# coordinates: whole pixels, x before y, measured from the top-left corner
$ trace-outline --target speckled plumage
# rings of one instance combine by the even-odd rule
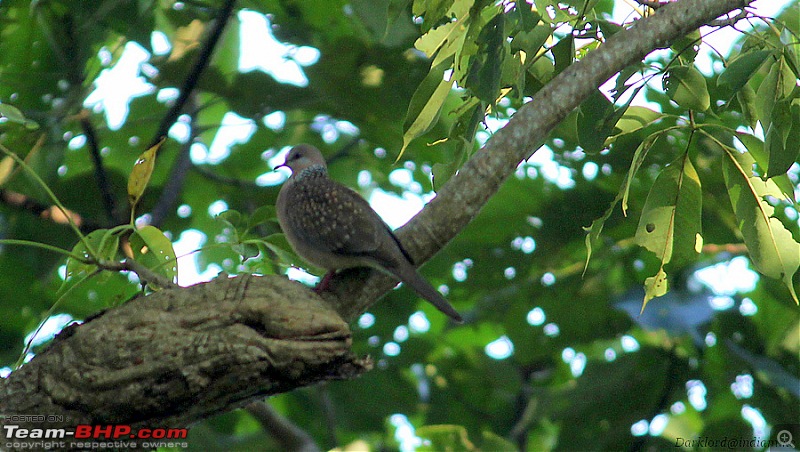
[[[410,257],[392,231],[362,197],[352,190],[328,177],[326,164],[319,150],[310,145],[297,145],[288,153],[284,165],[292,169],[292,175],[281,189],[276,204],[278,219],[289,242],[298,254],[312,264],[332,271],[345,268],[368,266],[388,272],[412,288],[441,311],[457,321],[462,321],[461,317],[442,295],[421,277],[414,267]]]

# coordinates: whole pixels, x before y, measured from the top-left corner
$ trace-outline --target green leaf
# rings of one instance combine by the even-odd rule
[[[778,102],[783,99],[787,98],[794,88],[796,79],[785,59],[781,58],[771,64],[769,72],[762,82],[757,91],[755,102],[757,118],[762,122],[762,127],[766,132],[776,116],[774,110]]]
[[[442,62],[455,55],[461,53],[465,40],[470,21],[469,10],[472,6],[474,0],[458,1],[453,5],[446,15],[452,15],[457,19],[454,21],[450,21],[431,30],[417,39],[414,45],[417,49],[423,52],[430,58],[436,53],[436,57],[431,65],[433,67],[437,66]]]
[[[758,166],[764,169],[768,168],[768,156],[764,148],[764,143],[756,137],[748,133],[742,132],[736,132],[735,136],[747,150],[754,159]],[[782,198],[795,203],[794,191],[794,187],[789,177],[785,174],[773,176],[771,179],[778,187],[782,194]],[[738,151],[729,147],[729,152],[738,152]]]
[[[746,123],[748,125],[754,130],[757,125],[756,102],[756,93],[750,85],[746,83],[736,94],[736,95]]]
[[[679,66],[671,69],[664,75],[663,82],[664,87],[669,97],[679,105],[685,108],[700,111],[704,111],[708,109],[710,105],[710,98],[707,87],[705,77],[696,69],[692,66]]]
[[[27,119],[19,109],[11,105],[0,103],[0,118],[6,118],[10,122],[24,125],[27,129],[32,130],[38,129],[39,125],[34,121]]]
[[[614,106],[601,92],[596,90],[589,98],[580,105],[577,115],[577,131],[579,144],[589,153],[596,153],[600,151],[604,148],[605,140],[611,133],[613,129],[613,124],[609,124],[609,117],[614,114]]]
[[[147,225],[135,231],[130,238],[130,243],[134,260],[145,266],[156,273],[160,274],[172,281],[176,281],[178,273],[176,257],[174,249],[170,240],[157,228],[151,225]]]
[[[771,123],[765,135],[765,149],[768,153],[769,161],[766,176],[771,177],[786,173],[796,160],[800,149],[800,104],[791,104],[788,99],[777,101],[774,105]]]
[[[774,209],[764,198],[768,196],[781,197],[781,191],[771,179],[765,181],[754,175],[751,169],[755,161],[749,153],[740,153],[734,150],[728,150],[727,154],[729,158],[723,159],[723,173],[731,202],[738,224],[754,266],[761,273],[772,278],[782,280],[789,290],[794,300],[798,304],[798,298],[793,286],[792,278],[800,265],[800,244],[795,241],[791,233],[777,218],[773,217]]]
[[[619,195],[622,202],[622,210],[624,215],[627,216],[628,202],[631,184],[636,173],[643,163],[647,154],[656,141],[662,134],[658,132],[650,135],[638,146],[634,154],[633,159],[626,178]]]
[[[745,86],[752,76],[774,52],[770,50],[761,50],[744,53],[729,63],[725,69],[720,75],[717,80],[718,86],[728,86],[734,91],[738,91]]]
[[[95,260],[111,260],[115,258],[119,245],[119,237],[115,232],[107,229],[98,229],[90,233],[85,236],[85,241],[80,241],[72,248],[72,254]],[[66,265],[66,276],[65,281],[78,276],[90,274],[98,268],[95,264],[88,264],[69,258]],[[87,242],[97,255],[92,257],[85,245]]]
[[[701,216],[702,192],[699,178],[688,156],[684,154],[664,168],[655,181],[647,198],[635,235],[635,242],[655,254],[661,260],[662,266],[672,262],[677,266],[693,260],[697,257],[696,243],[701,232]]]
[[[416,435],[429,441],[415,450],[421,451],[429,451],[433,452],[437,451],[452,450],[457,451],[474,450],[475,446],[469,440],[466,428],[458,425],[431,425],[420,427],[416,431]]]
[[[662,118],[664,114],[646,107],[640,106],[629,106],[626,111],[615,125],[615,131],[614,135],[617,135],[636,132],[654,123]]]
[[[452,65],[452,60],[448,59],[437,66],[433,67],[414,93],[410,102],[404,125],[403,144],[398,160],[411,141],[425,133],[432,128],[439,116],[445,100],[450,92],[453,82],[444,78],[444,72]]]
[[[465,86],[471,90],[474,95],[487,104],[493,106],[498,99],[503,63],[506,55],[505,48],[504,14],[497,14],[482,28],[478,38],[484,58],[470,58],[470,65]]]

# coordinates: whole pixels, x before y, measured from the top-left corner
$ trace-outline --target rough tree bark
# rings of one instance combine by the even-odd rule
[[[186,426],[210,415],[243,406],[262,397],[333,378],[351,378],[369,369],[369,362],[351,355],[348,324],[397,283],[390,278],[375,272],[359,269],[341,273],[332,282],[332,291],[323,294],[323,299],[299,285],[276,277],[221,279],[187,288],[164,290],[108,310],[80,326],[66,328],[47,350],[0,382],[0,414],[64,414],[63,422],[50,424],[67,428],[78,423],[129,423],[135,426]],[[523,159],[529,158],[556,125],[612,75],[656,49],[723,14],[750,4],[750,0],[681,0],[659,9],[657,13],[617,35],[563,72],[514,115],[508,125],[494,135],[442,189],[428,206],[397,233],[417,262],[425,262],[465,227]],[[43,427],[39,422],[27,426]]]

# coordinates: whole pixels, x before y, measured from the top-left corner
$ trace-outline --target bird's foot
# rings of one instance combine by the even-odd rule
[[[315,293],[319,294],[325,291],[327,291],[330,285],[330,281],[335,273],[335,271],[331,270],[326,273],[323,277],[319,283],[313,290]]]

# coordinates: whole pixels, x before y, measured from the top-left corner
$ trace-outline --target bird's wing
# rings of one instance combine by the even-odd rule
[[[302,211],[305,215],[298,215],[293,228],[298,239],[317,249],[324,250],[336,255],[352,257],[368,257],[379,263],[394,261],[398,249],[405,259],[408,256],[391,231],[365,199],[351,189],[327,178],[310,181],[298,181],[295,187],[293,199],[286,200],[296,209]]]

